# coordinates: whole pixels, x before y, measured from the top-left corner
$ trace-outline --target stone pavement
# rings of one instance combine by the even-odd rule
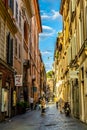
[[[62,114],[56,109],[56,105],[55,104],[51,104],[47,107],[45,115],[41,115],[41,112],[38,110],[29,111],[22,115],[19,115],[9,120],[2,123],[0,123],[0,130],[87,130],[87,125],[85,125],[85,124],[81,122],[77,119],[71,117],[67,117],[63,114]]]

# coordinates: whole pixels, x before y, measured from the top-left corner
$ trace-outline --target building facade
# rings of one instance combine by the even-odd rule
[[[27,102],[29,105],[29,97],[33,96],[35,102],[36,101],[37,101],[39,97],[40,93],[40,77],[42,76],[40,72],[41,68],[40,64],[43,62],[40,57],[39,42],[39,35],[42,31],[41,21],[40,16],[39,4],[37,0],[33,0],[29,1],[25,0],[21,1],[13,0],[0,0],[0,121],[4,120],[7,117],[11,117],[17,114],[17,103],[22,101],[23,102]]]
[[[8,11],[8,7],[10,7],[12,6],[8,5],[8,1],[0,1],[0,120],[3,120],[4,118],[9,116],[10,118],[12,115],[13,99],[13,94],[12,96],[14,85],[14,77],[13,60],[13,46],[15,38],[15,35],[17,31],[17,28],[12,19]],[[13,11],[12,12],[13,14]]]
[[[65,101],[67,101],[70,103],[71,107],[71,113],[74,117],[78,118],[82,121],[87,123],[87,112],[86,107],[87,103],[87,90],[86,83],[87,85],[86,73],[87,63],[86,65],[87,59],[86,60],[87,54],[86,46],[87,36],[87,27],[86,23],[87,19],[87,1],[85,0],[70,0],[72,1],[66,0],[61,0],[61,3],[60,12],[63,18],[63,31],[62,29],[63,37],[63,44],[64,50],[62,47],[63,52],[61,52],[64,60],[61,59],[60,63],[58,64],[58,68],[60,67],[61,68],[59,65],[61,63],[61,61],[64,66],[62,72],[63,76],[62,77],[64,87],[64,91]],[[59,60],[59,56],[57,59]],[[58,72],[59,74],[59,71]]]

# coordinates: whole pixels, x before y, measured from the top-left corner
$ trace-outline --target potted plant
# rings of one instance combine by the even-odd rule
[[[21,101],[17,103],[17,112],[18,114],[22,114],[26,112],[27,102],[23,101]]]

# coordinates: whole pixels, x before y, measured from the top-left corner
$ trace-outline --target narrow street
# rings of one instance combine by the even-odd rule
[[[65,115],[64,114],[60,114],[60,112],[56,109],[55,104],[50,104],[47,106],[46,113],[45,115],[41,115],[41,114],[40,110],[27,111],[25,114],[21,115],[19,115],[11,119],[4,122],[0,123],[0,130],[87,130],[87,125],[84,124],[77,119],[70,117],[65,117]]]

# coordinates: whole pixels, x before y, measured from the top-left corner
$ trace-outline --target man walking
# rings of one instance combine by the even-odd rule
[[[33,98],[34,97],[30,97],[30,107],[32,111],[33,109],[33,101],[34,103]]]

